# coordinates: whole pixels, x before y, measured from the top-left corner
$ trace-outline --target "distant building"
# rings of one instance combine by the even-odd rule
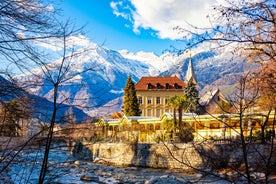
[[[217,90],[207,92],[201,99],[200,97],[200,104],[202,108],[202,110],[201,114],[212,114],[216,113],[217,109],[220,108],[219,105],[225,103],[223,104],[229,103],[229,102],[221,92],[219,89],[215,89]]]

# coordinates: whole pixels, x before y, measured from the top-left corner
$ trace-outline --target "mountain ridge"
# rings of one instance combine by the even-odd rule
[[[28,112],[30,112],[33,118],[36,118],[40,120],[38,121],[45,122],[50,122],[50,121],[52,114],[52,110],[54,106],[52,102],[43,97],[36,95],[28,93],[28,92],[20,87],[14,82],[12,82],[0,76],[0,90],[1,88],[0,93],[0,101],[4,103],[8,101],[19,99],[27,98],[28,100],[28,104],[24,104],[27,102],[20,102],[22,108],[28,108]],[[86,120],[86,119],[90,117],[81,110],[81,109],[64,104],[58,104],[60,103],[57,104],[58,108],[57,107],[56,121],[60,124],[65,123],[65,119],[67,118],[69,111],[70,111],[74,112],[76,123],[80,123]]]
[[[93,117],[97,117],[108,116],[110,111],[110,113],[119,111],[122,104],[123,90],[128,76],[131,76],[135,84],[143,76],[169,76],[177,74],[183,81],[186,74],[189,59],[192,59],[198,82],[200,92],[211,90],[220,87],[219,85],[224,83],[223,81],[227,79],[227,86],[231,86],[235,83],[236,77],[231,76],[238,76],[246,69],[243,67],[245,60],[236,60],[231,58],[226,54],[222,52],[206,51],[198,49],[193,50],[195,54],[192,56],[187,53],[179,55],[175,55],[168,53],[158,56],[153,53],[140,52],[132,53],[125,50],[117,51],[91,44],[91,51],[72,59],[73,66],[67,76],[75,76],[69,81],[59,86],[59,91],[58,102],[66,101],[66,104],[80,107],[84,112]],[[41,77],[37,89],[31,89],[30,91],[32,94],[40,96],[52,101],[53,97],[53,88],[48,87],[52,85],[47,83],[47,77],[37,71],[37,75]],[[33,79],[32,75],[29,74],[18,78],[20,80]],[[89,70],[83,73],[81,72],[92,66],[94,70]],[[58,60],[52,63],[58,63]],[[223,78],[228,75],[226,79]]]

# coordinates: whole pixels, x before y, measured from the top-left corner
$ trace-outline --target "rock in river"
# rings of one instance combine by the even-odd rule
[[[80,180],[85,181],[89,181],[98,182],[99,181],[99,177],[93,174],[89,173],[86,174],[81,176],[80,179]]]

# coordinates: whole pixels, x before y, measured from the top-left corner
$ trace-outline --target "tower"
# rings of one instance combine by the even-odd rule
[[[185,82],[188,84],[191,80],[196,86],[197,82],[196,77],[194,70],[194,68],[192,62],[191,54],[190,53],[190,58],[188,67],[185,79]]]

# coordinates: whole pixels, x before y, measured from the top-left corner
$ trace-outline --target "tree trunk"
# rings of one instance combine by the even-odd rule
[[[43,184],[47,170],[48,162],[48,160],[50,149],[51,144],[53,135],[53,130],[55,123],[56,119],[57,105],[57,99],[58,85],[57,82],[54,86],[54,105],[52,117],[50,122],[50,126],[48,132],[45,148],[44,157],[40,173],[39,180],[39,184]]]

